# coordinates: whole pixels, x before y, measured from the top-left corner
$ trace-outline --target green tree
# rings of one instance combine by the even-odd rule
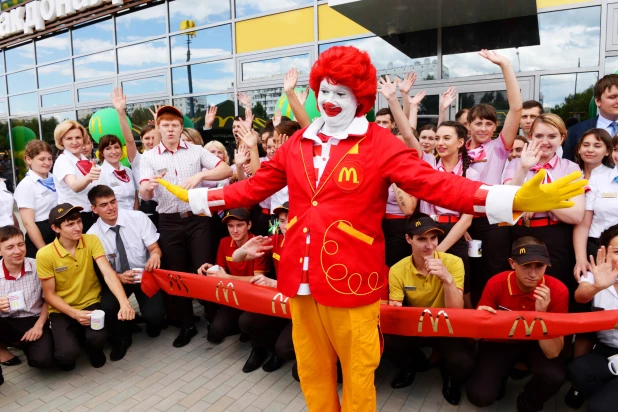
[[[549,111],[558,115],[565,121],[573,116],[580,121],[587,119],[589,116],[589,107],[590,101],[593,95],[593,85],[583,92],[571,94],[566,97],[562,103],[556,105]]]

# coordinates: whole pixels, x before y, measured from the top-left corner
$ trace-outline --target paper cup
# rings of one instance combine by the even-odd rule
[[[7,297],[9,302],[9,306],[11,311],[24,310],[26,307],[25,302],[24,295],[23,291],[18,291],[7,294]]]
[[[133,268],[132,270],[137,273],[134,279],[136,283],[141,283],[143,274],[144,268]]]
[[[618,354],[616,354],[609,357],[608,358],[608,367],[611,373],[614,375],[618,376]]]
[[[211,273],[215,274],[219,272],[221,268],[217,265],[215,265],[206,270],[207,273]]]
[[[104,324],[105,312],[101,310],[96,310],[89,314],[89,315],[91,319],[91,325],[90,325],[93,330],[100,330],[104,328]]]
[[[482,241],[480,240],[471,240],[467,242],[468,248],[468,253],[469,257],[482,257]]]

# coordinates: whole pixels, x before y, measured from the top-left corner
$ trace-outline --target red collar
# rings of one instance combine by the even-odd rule
[[[6,280],[17,280],[18,278],[13,277],[9,272],[4,262],[4,259],[2,259],[2,267],[4,274]],[[21,273],[20,277],[25,275],[25,261],[24,264],[23,263]]]
[[[507,280],[509,295],[514,296],[512,295],[527,297],[533,300],[537,300],[533,297],[534,291],[527,294],[521,291],[517,283],[516,278],[515,272],[511,271],[507,276]],[[537,285],[545,285],[545,275],[544,275]]]

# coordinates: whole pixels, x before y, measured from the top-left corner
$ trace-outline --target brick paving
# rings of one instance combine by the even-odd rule
[[[237,336],[230,337],[221,344],[213,345],[205,339],[206,323],[202,319],[197,325],[199,332],[189,345],[180,349],[172,347],[172,342],[179,330],[173,327],[164,330],[158,338],[150,340],[144,331],[133,335],[133,344],[122,361],[108,363],[98,370],[91,367],[84,352],[72,372],[64,372],[57,369],[42,371],[31,368],[24,362],[19,366],[3,367],[5,382],[0,388],[0,412],[93,411],[168,411],[295,412],[308,410],[299,385],[292,377],[290,362],[271,374],[260,369],[249,374],[242,373],[242,367],[251,350],[249,343],[240,343]],[[398,371],[385,360],[376,372],[377,409],[386,412],[431,412],[516,411],[516,397],[526,381],[509,381],[506,398],[491,407],[479,409],[471,405],[464,395],[460,406],[452,406],[443,400],[441,392],[441,378],[437,368],[418,375],[413,386],[399,390],[390,389],[390,381]],[[545,405],[544,411],[573,411],[564,405],[563,397],[569,386],[565,385],[557,396]],[[201,307],[196,304],[196,314],[201,314]],[[24,361],[23,353],[14,351]]]

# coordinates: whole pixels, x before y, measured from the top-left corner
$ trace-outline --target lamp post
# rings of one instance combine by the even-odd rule
[[[182,34],[187,36],[187,55],[186,62],[190,62],[191,53],[190,48],[191,38],[196,37],[196,31],[190,31]],[[185,20],[180,22],[180,30],[184,30],[196,27],[195,26],[195,22],[191,20]],[[189,93],[192,94],[193,92],[192,77],[191,66],[189,63],[187,66]],[[194,104],[193,97],[189,97],[189,107],[191,116],[195,116],[194,109]]]

